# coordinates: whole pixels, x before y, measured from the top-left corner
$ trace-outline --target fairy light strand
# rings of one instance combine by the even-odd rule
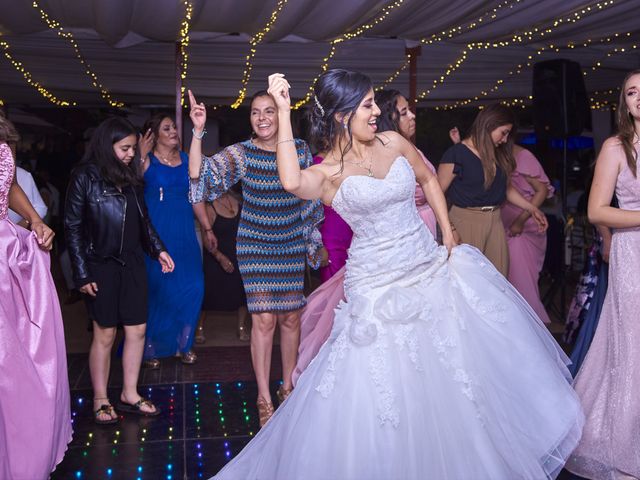
[[[400,67],[392,74],[379,85],[375,89],[376,92],[380,91],[384,89],[396,80],[401,73],[410,65],[412,56],[411,54],[407,54],[406,59]]]
[[[31,74],[20,61],[16,60],[11,54],[10,49],[10,45],[4,40],[0,40],[0,47],[4,50],[3,52],[5,56],[19,73],[21,73],[29,85],[36,89],[43,97],[53,104],[62,107],[75,106],[76,102],[60,99],[43,86],[38,81],[34,80]]]
[[[186,106],[185,91],[186,89],[184,84],[187,77],[188,67],[188,54],[187,50],[190,42],[190,38],[189,34],[193,11],[193,4],[187,0],[183,2],[185,10],[185,15],[181,23],[179,48],[180,52],[180,69],[181,85],[180,92],[181,98],[180,100],[183,107]]]
[[[245,66],[241,83],[241,87],[238,93],[238,96],[235,101],[231,104],[231,108],[237,109],[245,99],[248,85],[253,67],[253,60],[257,51],[257,47],[264,39],[276,22],[282,10],[288,2],[288,0],[279,0],[275,8],[271,14],[267,23],[262,29],[251,38],[250,42],[250,50],[246,57]]]
[[[502,9],[508,8],[512,9],[516,5],[522,2],[523,0],[505,0],[493,8],[485,12],[475,20],[468,23],[456,26],[438,33],[435,33],[428,37],[420,39],[420,42],[425,45],[429,45],[453,38],[464,33],[471,31],[485,23],[486,20],[495,20]]]
[[[321,75],[327,71],[329,63],[334,56],[337,50],[337,45],[346,41],[351,40],[360,36],[367,31],[383,22],[389,16],[391,12],[403,5],[405,0],[395,0],[385,6],[379,14],[374,19],[350,32],[346,32],[330,42],[330,46],[329,53],[323,59],[320,69],[320,73],[315,76],[304,97],[291,107],[295,110],[305,105],[311,98],[316,84]]]
[[[66,31],[58,21],[52,19],[39,5],[37,0],[32,0],[32,7],[39,12],[41,18],[51,30],[55,31],[57,35],[69,41],[75,52],[76,57],[81,64],[86,75],[90,78],[92,86],[99,90],[101,96],[110,106],[119,108],[124,106],[124,103],[116,100],[112,97],[110,93],[101,83],[93,70],[82,54],[78,44],[70,31]]]
[[[514,44],[520,44],[533,41],[539,38],[543,39],[557,29],[561,27],[569,24],[578,22],[587,17],[613,5],[616,0],[606,0],[573,12],[564,17],[556,18],[545,26],[537,26],[523,32],[516,32],[511,35],[510,39],[502,41],[492,42],[476,42],[468,43],[462,51],[459,57],[451,64],[447,68],[438,78],[434,79],[430,88],[422,92],[417,95],[417,100],[424,100],[439,86],[443,84],[447,78],[459,69],[465,61],[472,50],[491,49],[508,47]],[[491,92],[497,90],[503,81],[499,79],[490,90],[481,92],[482,97]],[[495,18],[499,8],[504,8],[506,2],[504,2],[494,9],[491,18]],[[450,39],[455,31],[461,33],[461,27],[456,27],[448,32]],[[485,18],[487,14],[486,12],[479,20]],[[553,43],[547,48],[554,48]],[[518,65],[517,69],[522,68],[522,65]],[[469,25],[476,25],[473,22]],[[446,33],[442,31],[442,36]],[[471,103],[470,99],[467,103]]]

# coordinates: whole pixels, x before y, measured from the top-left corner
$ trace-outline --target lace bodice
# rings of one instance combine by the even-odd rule
[[[13,157],[10,148],[5,142],[0,145],[0,220],[6,219],[8,214],[8,199],[9,193],[13,180],[15,167]]]
[[[381,179],[358,175],[346,178],[340,186],[331,205],[349,225],[354,233],[347,263],[347,271],[345,277],[345,293],[348,298],[355,291],[362,293],[367,290],[388,284],[405,272],[423,263],[432,263],[441,265],[446,256],[446,249],[438,249],[436,243],[420,218],[414,202],[415,176],[407,159],[399,156],[393,163],[387,175]]]

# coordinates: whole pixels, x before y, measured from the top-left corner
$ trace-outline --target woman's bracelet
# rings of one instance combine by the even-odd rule
[[[202,230],[206,233],[207,232],[211,232],[213,231],[212,228],[210,228]]]
[[[291,142],[295,142],[296,141],[292,138],[290,139],[282,140],[277,142],[276,145],[276,146],[283,143]]]
[[[204,137],[207,132],[204,128],[200,134],[196,134],[195,127],[191,129],[193,130],[192,131],[193,137],[199,140],[200,140]]]

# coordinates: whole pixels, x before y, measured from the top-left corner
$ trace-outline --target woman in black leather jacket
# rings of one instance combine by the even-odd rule
[[[138,174],[134,160],[137,142],[137,131],[126,119],[114,117],[103,122],[96,130],[82,162],[72,173],[67,193],[64,223],[68,248],[73,268],[75,284],[84,295],[88,311],[93,323],[93,339],[89,356],[90,370],[94,394],[95,423],[104,424],[117,423],[118,417],[107,396],[110,356],[118,323],[123,324],[125,335],[123,354],[123,388],[117,406],[119,410],[144,415],[157,415],[160,411],[153,403],[137,394],[137,384],[144,346],[147,314],[147,283],[144,259],[144,251],[161,263],[163,273],[172,272],[174,264],[149,220],[142,192],[142,180]]]

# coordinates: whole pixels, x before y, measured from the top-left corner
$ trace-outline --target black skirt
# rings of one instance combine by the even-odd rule
[[[203,262],[205,286],[205,291],[203,303],[203,311],[234,311],[247,304],[244,288],[238,266],[236,251],[236,239],[240,216],[239,212],[234,218],[228,218],[217,215],[212,229],[218,240],[218,250],[226,256],[232,263],[235,270],[231,273],[225,272],[215,258],[205,248],[203,252]]]

